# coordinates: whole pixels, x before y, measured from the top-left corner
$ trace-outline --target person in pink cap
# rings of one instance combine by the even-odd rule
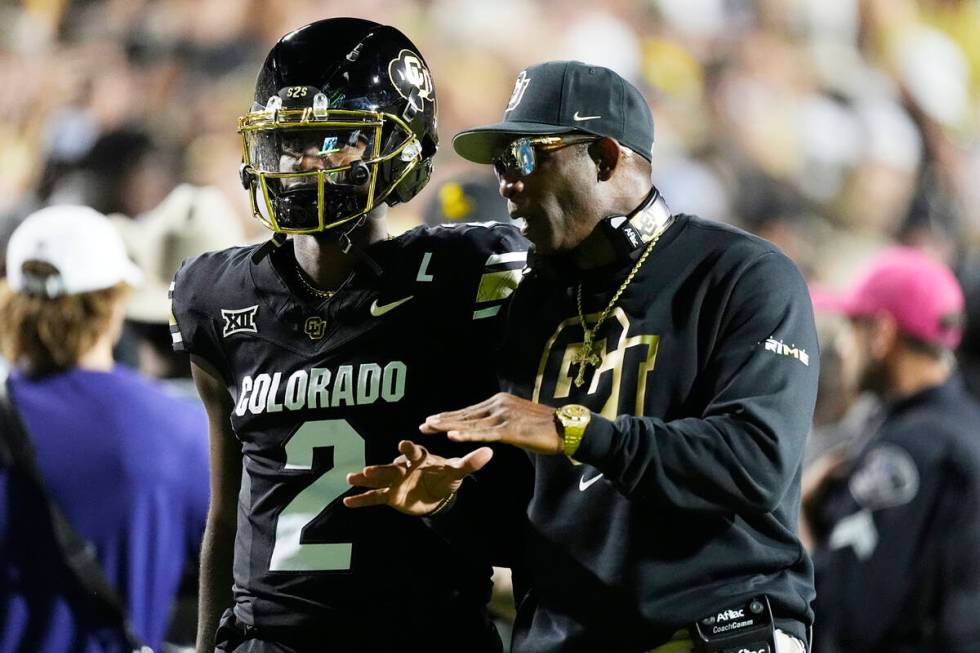
[[[878,430],[859,439],[849,452],[833,454],[813,464],[803,480],[802,532],[814,558],[816,581],[814,652],[967,651],[980,642],[980,579],[980,445],[980,408],[962,386],[952,355],[961,338],[964,301],[960,286],[948,267],[911,248],[891,248],[875,258],[853,290],[840,298],[822,298],[826,308],[833,307],[847,315],[853,330],[859,389],[876,394],[885,407]]]

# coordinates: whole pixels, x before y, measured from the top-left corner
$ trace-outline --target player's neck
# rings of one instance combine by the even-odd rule
[[[340,286],[350,274],[357,261],[356,256],[351,252],[345,253],[339,237],[341,232],[314,235],[298,235],[294,237],[294,253],[297,263],[317,288],[324,290],[334,290]],[[365,222],[348,236],[355,247],[363,249],[373,243],[387,238],[387,223],[383,215],[372,214]]]

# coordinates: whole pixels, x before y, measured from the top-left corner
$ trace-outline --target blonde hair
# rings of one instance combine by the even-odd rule
[[[9,362],[20,365],[31,375],[38,375],[71,368],[92,348],[105,331],[111,328],[115,306],[127,296],[131,288],[124,282],[103,290],[51,298],[14,292],[5,281],[0,284],[0,350]]]

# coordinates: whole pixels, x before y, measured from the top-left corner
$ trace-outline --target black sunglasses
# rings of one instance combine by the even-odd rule
[[[590,142],[600,139],[596,136],[580,134],[565,136],[559,136],[525,137],[515,140],[506,147],[503,153],[492,159],[491,164],[498,178],[504,177],[508,172],[512,172],[519,176],[529,176],[536,168],[537,162],[536,151],[543,152],[553,151],[572,145]]]

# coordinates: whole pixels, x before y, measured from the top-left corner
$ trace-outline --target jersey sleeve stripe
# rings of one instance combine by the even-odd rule
[[[487,308],[475,310],[473,314],[473,320],[482,319],[492,317],[498,314],[502,307],[501,305],[498,305]]]
[[[521,269],[514,269],[485,273],[481,278],[476,297],[476,304],[499,301],[504,299],[511,295],[521,280],[522,273]]]
[[[493,254],[488,257],[485,266],[488,267],[508,263],[519,262],[526,263],[527,255],[527,251],[514,251],[512,252],[508,252]]]

